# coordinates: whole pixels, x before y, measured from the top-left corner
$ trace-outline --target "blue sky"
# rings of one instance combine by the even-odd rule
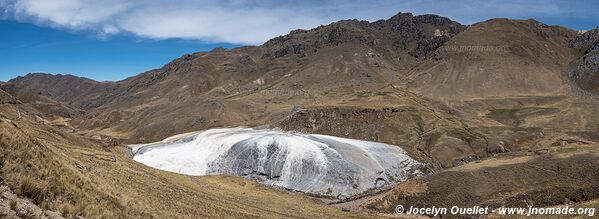
[[[5,34],[0,34],[0,80],[4,81],[29,72],[41,72],[71,74],[91,78],[102,81],[122,79],[163,65],[173,59],[187,53],[210,50],[219,46],[230,48],[236,45],[221,43],[205,43],[195,40],[170,39],[164,40],[146,39],[130,35],[120,36],[115,36],[105,39],[101,39],[87,33],[79,33],[35,26],[35,25],[10,21],[0,21],[0,32]]]
[[[599,1],[582,0],[576,1],[540,0],[519,1],[511,0],[497,1],[493,0],[485,1],[459,0],[450,1],[424,0],[417,1],[385,0],[358,1],[354,0],[289,1],[277,0],[116,0],[0,0],[0,82],[31,72],[42,72],[78,75],[98,80],[119,80],[163,65],[173,59],[188,53],[210,50],[220,46],[229,48],[244,45],[258,45],[273,37],[287,33],[291,30],[300,28],[307,29],[342,19],[378,20],[387,18],[399,12],[411,12],[415,14],[433,13],[445,16],[464,24],[469,24],[497,17],[520,19],[533,18],[551,25],[559,25],[581,30],[594,28],[599,25]]]

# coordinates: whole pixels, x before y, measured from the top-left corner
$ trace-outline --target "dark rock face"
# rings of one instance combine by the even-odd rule
[[[438,48],[450,39],[450,37],[455,35],[464,30],[467,27],[445,17],[434,15],[426,15],[414,16],[410,13],[399,13],[388,20],[380,23],[384,25],[393,27],[389,34],[392,38],[393,44],[397,49],[402,50],[408,49],[410,55],[416,58],[422,57],[428,54]]]
[[[288,35],[278,37],[268,41],[262,46],[270,49],[264,54],[263,58],[277,58],[292,54],[305,54],[305,52],[317,52],[319,48],[351,43],[359,44],[377,48],[395,48],[395,53],[406,53],[415,58],[422,57],[433,51],[449,40],[450,37],[464,30],[467,27],[447,18],[435,15],[426,15],[414,16],[410,13],[400,13],[387,20],[382,20],[371,23],[366,21],[350,20],[344,20],[309,30],[301,30],[293,31]]]
[[[570,48],[579,48],[588,49],[594,45],[599,41],[599,27],[594,29],[586,32],[570,40],[569,45]]]
[[[584,94],[599,95],[599,28],[596,28],[572,39],[569,43],[570,47],[578,50],[582,53],[580,57],[571,63],[567,76]]]

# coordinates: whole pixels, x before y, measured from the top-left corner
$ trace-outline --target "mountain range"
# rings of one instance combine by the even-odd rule
[[[353,20],[344,20],[306,30],[295,30],[259,45],[187,54],[163,66],[120,81],[100,82],[76,76],[33,73],[0,84],[2,161],[1,175],[9,187],[43,208],[61,211],[63,215],[100,216],[149,216],[184,217],[193,215],[240,217],[260,216],[273,217],[297,216],[304,217],[375,217],[393,213],[395,205],[434,206],[468,205],[519,206],[532,202],[537,206],[573,205],[597,207],[599,195],[599,168],[597,156],[599,143],[599,29],[577,31],[532,20],[493,19],[466,26],[442,16],[399,13],[389,19],[372,22]],[[157,171],[130,161],[125,145],[158,141],[173,135],[212,128],[237,126],[279,128],[283,130],[320,134],[399,145],[413,158],[429,165],[429,174],[400,183],[394,189],[374,191],[375,195],[353,198],[347,202],[339,203],[260,186],[253,181],[231,176],[188,177]],[[306,206],[299,216],[289,206]],[[267,197],[273,200],[263,205],[258,204]],[[91,205],[98,198],[104,201]]]

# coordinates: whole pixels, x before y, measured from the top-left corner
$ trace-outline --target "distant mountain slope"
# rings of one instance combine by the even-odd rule
[[[566,28],[555,26],[549,26],[533,20],[521,20],[494,19],[475,24],[454,37],[442,47],[436,51],[433,57],[413,70],[408,81],[404,81],[424,95],[436,98],[460,99],[468,98],[503,97],[547,95],[565,94],[568,90],[563,74],[571,56],[571,52],[568,48],[568,40],[575,36],[576,32]]]
[[[86,109],[90,108],[89,103],[89,99],[93,97],[94,94],[101,92],[111,83],[109,82],[99,82],[86,78],[69,75],[54,75],[43,73],[30,73],[25,76],[12,79],[2,86],[4,90],[17,96],[24,95],[36,94],[51,98],[57,101],[77,107],[77,108]]]

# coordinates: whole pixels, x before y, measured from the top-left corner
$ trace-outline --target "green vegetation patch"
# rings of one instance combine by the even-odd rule
[[[520,109],[491,109],[489,113],[488,112],[487,117],[506,125],[515,126],[516,126],[520,125],[522,121],[518,118],[517,114]]]

